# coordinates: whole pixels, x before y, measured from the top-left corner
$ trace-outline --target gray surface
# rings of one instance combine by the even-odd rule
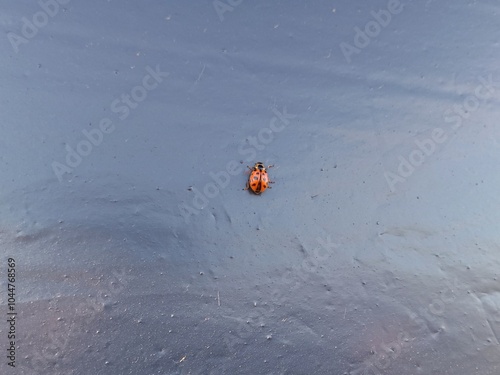
[[[499,200],[498,105],[500,94],[498,4],[493,1],[409,1],[362,49],[347,58],[341,51],[342,42],[354,46],[355,28],[373,27],[371,11],[387,8],[388,2],[274,1],[239,1],[219,18],[212,1],[105,1],[67,2],[16,52],[8,38],[22,34],[23,17],[30,19],[41,7],[35,2],[14,2],[2,14],[0,101],[2,108],[0,151],[0,251],[5,275],[7,257],[14,257],[17,265],[17,368],[8,368],[5,357],[0,363],[1,374],[385,374],[500,374]],[[53,170],[54,162],[65,163],[67,145],[74,149],[86,138],[81,131],[96,131],[102,119],[110,119],[114,128],[59,180]],[[170,73],[127,115],[113,112],[111,103],[138,88],[148,74],[148,67]],[[258,197],[242,190],[246,182],[245,166],[261,160],[276,167],[269,172],[275,187]],[[214,192],[212,174],[224,174],[228,164],[239,168]],[[1,278],[2,315],[6,314],[6,275]],[[0,324],[1,347],[7,347],[7,323]],[[391,187],[388,173],[404,173]],[[255,148],[250,142],[259,135],[265,138]],[[409,158],[420,165],[404,169]],[[194,199],[203,191],[212,197]]]

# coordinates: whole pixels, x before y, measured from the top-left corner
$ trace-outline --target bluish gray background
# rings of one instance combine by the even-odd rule
[[[2,316],[6,311],[6,259],[14,256],[17,266],[18,311],[17,368],[11,369],[2,355],[1,374],[423,374],[498,374],[500,370],[499,193],[500,43],[499,4],[491,0],[403,1],[403,9],[348,61],[340,49],[343,42],[354,46],[355,26],[363,30],[374,18],[371,11],[387,10],[388,1],[233,1],[225,13],[217,12],[212,1],[72,0],[61,6],[33,36],[14,49],[12,32],[22,37],[23,17],[30,20],[43,8],[35,1],[6,2],[1,12],[0,129],[0,233]],[[59,182],[52,163],[65,163],[67,149],[86,139],[81,131],[97,129],[102,118],[110,118],[116,128]],[[170,73],[123,121],[111,109],[111,103],[141,84],[149,67]],[[391,188],[385,176],[398,170],[398,166],[439,128],[447,137],[411,173]],[[243,169],[259,160],[276,166],[269,171],[275,185],[259,197],[243,191],[246,179]],[[214,173],[221,173],[231,161],[241,169],[209,198],[193,201],[199,192],[211,191]],[[248,143],[272,123],[285,127],[257,149]],[[454,129],[450,113],[466,102],[475,105]],[[493,80],[493,94],[484,100],[476,97],[482,78]],[[0,343],[7,349],[7,323],[0,324]],[[286,108],[289,117],[284,124],[275,116]]]

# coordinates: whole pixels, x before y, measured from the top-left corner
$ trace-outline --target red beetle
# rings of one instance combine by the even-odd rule
[[[268,188],[270,189],[272,187],[268,185],[275,182],[270,181],[268,176],[267,171],[263,163],[261,162],[256,162],[253,168],[248,166],[251,172],[245,189],[243,190],[247,190],[249,189],[256,194],[259,195]],[[266,168],[268,168],[274,167],[271,165]]]

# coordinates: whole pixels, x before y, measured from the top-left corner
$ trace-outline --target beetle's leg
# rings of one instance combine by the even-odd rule
[[[269,165],[267,168],[269,169],[270,168],[274,167],[274,165]]]

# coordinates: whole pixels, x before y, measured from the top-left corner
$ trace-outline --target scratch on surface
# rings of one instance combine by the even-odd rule
[[[496,332],[489,319],[486,319],[486,320],[491,331],[496,340],[498,346],[499,345],[500,345],[499,337],[498,336]]]
[[[203,74],[206,67],[206,64],[204,64],[202,69],[198,77],[194,83],[195,86],[200,80]]]
[[[426,239],[432,235],[433,233],[430,231],[422,228],[414,227],[410,227],[406,226],[408,227],[391,227],[386,230],[383,232],[379,233],[379,236],[387,235],[391,235],[397,237],[406,237],[410,235],[414,234],[419,237]]]
[[[186,355],[182,357],[178,363],[182,363],[187,357]]]

